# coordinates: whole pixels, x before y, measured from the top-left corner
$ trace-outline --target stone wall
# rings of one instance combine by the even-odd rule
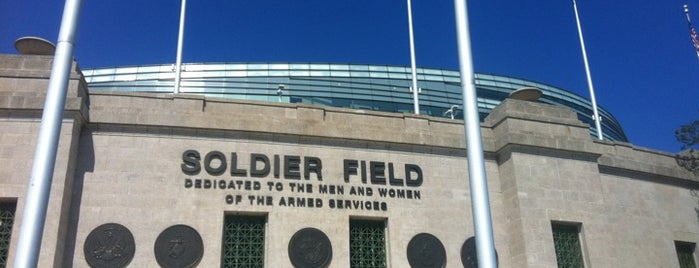
[[[193,227],[201,235],[205,249],[199,267],[219,267],[224,215],[266,215],[265,261],[266,267],[290,267],[288,245],[293,233],[305,227],[316,227],[329,237],[334,254],[330,267],[349,267],[349,219],[370,219],[386,221],[387,257],[389,267],[409,267],[405,250],[411,238],[419,233],[431,233],[445,246],[447,267],[462,267],[460,252],[463,242],[473,234],[463,122],[433,117],[307,105],[218,99],[192,95],[150,94],[119,92],[88,92],[76,66],[71,80],[39,267],[88,267],[84,247],[87,236],[97,227],[106,223],[120,223],[132,232],[136,245],[131,267],[157,267],[153,246],[161,231],[179,223]],[[678,265],[673,241],[699,242],[699,224],[694,209],[698,203],[689,190],[699,188],[696,177],[676,166],[673,155],[628,144],[592,140],[587,125],[580,123],[571,110],[543,104],[508,99],[493,111],[482,125],[482,129],[495,238],[500,267],[556,267],[551,222],[580,224],[586,264],[590,267],[673,267]],[[16,245],[35,143],[51,57],[0,55],[0,160],[7,166],[0,170],[0,199],[18,199],[18,210],[11,246]],[[267,156],[273,169],[278,155],[280,176],[271,171],[258,177],[251,175],[251,158],[256,154]],[[373,160],[388,178],[389,165],[394,169],[394,181],[372,181],[370,172],[365,183],[361,176],[361,161],[369,168]],[[205,170],[205,155],[220,151],[227,165],[222,175]],[[284,175],[284,157],[298,157],[300,177]],[[199,154],[201,168],[196,172],[188,172],[193,150]],[[345,161],[357,160],[357,174],[351,173],[347,182]],[[406,172],[406,165],[422,170],[422,180],[417,184],[415,173]],[[314,207],[288,204],[290,199],[310,201]],[[320,193],[325,186],[345,189],[343,193]],[[213,171],[221,166],[220,155],[208,165]],[[245,176],[230,175],[236,158],[235,168],[245,170]],[[353,209],[338,208],[338,200],[348,200]],[[228,189],[205,189],[208,181]],[[305,162],[311,161],[309,177],[304,179]],[[404,197],[390,195],[402,192]]]

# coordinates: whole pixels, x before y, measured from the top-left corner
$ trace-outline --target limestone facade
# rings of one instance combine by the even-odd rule
[[[205,250],[198,267],[220,267],[224,215],[266,215],[265,267],[291,267],[288,248],[290,239],[299,230],[311,226],[325,233],[333,246],[330,267],[349,267],[349,223],[351,219],[371,219],[385,222],[387,267],[409,267],[406,250],[411,238],[420,233],[434,234],[445,247],[447,267],[463,267],[460,251],[465,240],[474,235],[472,219],[463,122],[433,117],[297,104],[271,103],[209,98],[203,96],[89,91],[75,64],[69,88],[43,238],[39,267],[87,267],[84,245],[90,232],[104,223],[118,223],[130,229],[137,247],[128,267],[157,267],[153,244],[164,229],[180,223],[194,228],[202,237]],[[698,199],[690,192],[699,188],[699,180],[676,165],[672,154],[621,143],[592,140],[586,125],[579,122],[571,110],[539,103],[506,100],[481,124],[495,240],[500,267],[557,267],[551,227],[552,221],[579,225],[586,267],[678,267],[674,241],[699,243],[699,220],[695,211]],[[8,261],[12,264],[21,224],[23,204],[27,189],[52,56],[0,55],[0,197],[0,201],[16,201],[17,207]],[[252,157],[267,156],[270,170],[253,174],[261,169]],[[199,170],[189,172],[193,155],[198,153]],[[345,191],[321,192],[332,187]]]

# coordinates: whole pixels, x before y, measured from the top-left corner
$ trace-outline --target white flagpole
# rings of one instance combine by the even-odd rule
[[[467,6],[466,0],[454,0],[456,17],[456,23],[463,101],[464,117],[470,189],[473,219],[475,232],[478,263],[480,268],[493,268],[497,267],[491,217],[487,179],[485,170],[484,153],[483,149],[474,78]]]
[[[414,42],[413,26],[412,17],[411,0],[407,0],[409,31],[410,50],[411,58],[412,83],[411,90],[413,94],[414,108],[414,113],[419,115],[420,111],[419,109],[418,94],[417,79],[416,64]]]
[[[46,217],[61,128],[66,96],[73,60],[74,46],[80,12],[81,0],[66,0],[48,86],[34,158],[31,176],[25,199],[14,263],[14,267],[37,267]]]
[[[175,80],[174,91],[174,95],[179,93],[181,77],[181,66],[182,56],[183,40],[184,30],[185,18],[186,0],[181,0],[181,9],[179,25],[178,37],[177,52],[175,68],[176,75]]]
[[[593,111],[593,115],[598,139],[603,141],[603,135],[601,127],[601,118],[599,117],[593,85],[587,57],[585,46],[579,18],[577,7],[576,0],[573,0],[573,3],[576,20],[579,37],[582,51],[587,80]]]

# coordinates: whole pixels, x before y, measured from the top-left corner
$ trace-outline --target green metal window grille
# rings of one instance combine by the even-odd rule
[[[697,268],[696,263],[694,258],[695,244],[691,243],[677,242],[676,240],[675,244],[677,255],[679,260],[680,268]]]
[[[583,258],[579,235],[579,228],[573,225],[553,224],[552,227],[555,250],[558,266],[560,268],[580,268],[584,267]]]
[[[15,216],[16,202],[0,202],[0,267],[7,267],[8,263],[7,262],[13,225]]]
[[[350,267],[365,268],[386,267],[385,231],[384,222],[380,221],[352,220],[350,222]]]
[[[265,247],[264,245],[266,216],[242,216],[226,215],[224,221],[224,225],[222,253],[222,268],[251,268],[264,267],[264,257]]]

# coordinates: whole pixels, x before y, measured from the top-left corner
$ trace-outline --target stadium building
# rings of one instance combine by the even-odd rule
[[[301,63],[208,63],[204,64],[184,64],[180,92],[215,97],[275,102],[316,104],[335,107],[403,113],[413,113],[413,95],[410,90],[412,79],[411,68],[402,66],[395,66]],[[544,84],[510,77],[485,74],[475,74],[475,82],[477,87],[479,111],[481,121],[512,92],[518,89],[534,87],[541,90],[543,95],[538,102],[567,107],[576,112],[579,120],[592,126],[591,133],[595,133],[592,106],[588,100],[571,92]],[[150,65],[82,70],[91,91],[102,90],[129,92],[173,93],[175,72],[173,65]],[[462,97],[459,71],[417,68],[417,75],[421,114],[443,117],[449,108],[462,103]],[[602,107],[599,112],[602,119],[602,131],[606,140],[628,141],[619,122]],[[457,109],[454,118],[463,119],[462,115]]]
[[[125,67],[82,70],[75,63],[70,80],[38,267],[474,267],[476,260],[463,121],[444,114],[454,105],[461,104],[459,72],[418,68],[421,115],[411,113],[410,73],[407,67],[335,64],[186,64],[180,94],[172,94],[174,75],[171,65]],[[604,141],[591,138],[591,103],[576,94],[544,84],[507,77],[479,74],[476,81],[498,267],[694,267],[699,231],[696,191],[699,179],[677,165],[674,155],[629,144],[622,128],[609,112],[601,108]],[[13,261],[52,59],[50,55],[0,55],[0,228],[0,264],[9,266]],[[512,91],[525,87],[539,88],[543,94],[537,102],[507,98]]]

